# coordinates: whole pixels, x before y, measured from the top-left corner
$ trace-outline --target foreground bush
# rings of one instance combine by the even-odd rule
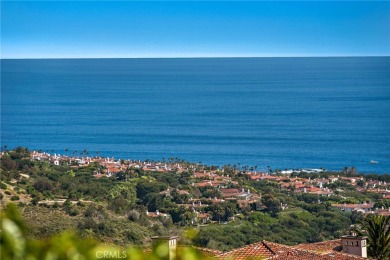
[[[45,240],[32,240],[27,238],[28,229],[25,225],[17,210],[16,206],[12,204],[8,204],[5,209],[1,212],[1,237],[0,241],[1,259],[24,260],[24,259],[35,260],[53,259],[62,260],[71,260],[108,259],[130,259],[134,260],[141,259],[166,259],[168,252],[167,248],[163,247],[159,247],[153,252],[149,251],[145,251],[139,248],[124,248],[101,244],[91,238],[81,239],[74,234],[69,232],[64,232]],[[182,248],[178,253],[177,259],[191,259],[189,260],[206,259],[192,248]]]

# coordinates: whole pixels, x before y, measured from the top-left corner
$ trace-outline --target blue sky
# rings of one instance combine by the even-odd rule
[[[49,1],[2,1],[1,6],[1,54],[2,58],[23,58],[118,57],[182,57],[289,56],[345,56],[390,55],[390,2],[367,2],[357,1],[339,2],[335,1],[319,2],[310,1],[300,2],[218,2],[139,2],[79,1],[71,2]]]

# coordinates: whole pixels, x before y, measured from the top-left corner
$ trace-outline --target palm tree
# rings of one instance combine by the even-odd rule
[[[368,238],[368,255],[376,259],[381,260],[390,259],[390,216],[372,215],[367,217],[361,222],[361,226],[362,230],[357,230],[358,235],[366,235]]]

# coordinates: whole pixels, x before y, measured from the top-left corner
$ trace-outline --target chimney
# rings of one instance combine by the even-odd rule
[[[365,258],[367,258],[367,238],[363,236],[359,236],[354,232],[350,232],[350,234],[349,235],[341,236],[342,246],[342,252],[349,254],[354,255]]]
[[[177,236],[153,236],[155,237],[151,237],[152,241],[152,246],[153,254],[159,258],[159,259],[168,260],[176,260],[176,250]]]

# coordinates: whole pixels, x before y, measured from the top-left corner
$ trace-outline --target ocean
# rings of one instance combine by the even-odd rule
[[[96,155],[126,159],[157,160],[176,158],[213,165],[257,166],[258,170],[275,169],[320,168],[337,170],[353,166],[361,173],[390,173],[390,57],[358,57],[330,58],[199,58],[177,59],[53,59],[31,60],[1,60],[1,145],[11,148],[21,145],[32,149],[60,153],[88,150],[90,156]],[[369,164],[372,159],[378,164]]]

